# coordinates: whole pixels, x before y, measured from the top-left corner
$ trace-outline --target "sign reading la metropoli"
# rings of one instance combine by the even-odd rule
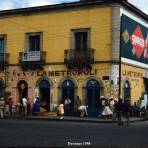
[[[121,32],[121,53],[122,57],[142,63],[147,64],[148,64],[148,28],[142,25],[128,17],[124,15],[122,15]]]

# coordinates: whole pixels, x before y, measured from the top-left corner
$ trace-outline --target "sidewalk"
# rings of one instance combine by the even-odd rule
[[[61,120],[59,116],[29,116],[25,117],[15,116],[17,117],[13,117],[17,119],[33,120],[37,120],[52,121],[62,121],[77,122],[83,122],[98,123],[116,123],[117,121],[110,119],[100,119],[96,117],[97,118],[93,117],[80,117],[64,116],[63,120],[62,118]],[[131,117],[130,120],[130,122],[140,122],[145,121],[145,118],[141,117]]]

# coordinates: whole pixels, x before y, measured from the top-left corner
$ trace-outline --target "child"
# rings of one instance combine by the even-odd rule
[[[58,108],[58,111],[60,115],[60,119],[63,119],[64,109],[64,105],[62,104],[60,104]]]

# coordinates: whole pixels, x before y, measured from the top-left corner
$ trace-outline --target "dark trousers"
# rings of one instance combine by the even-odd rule
[[[118,123],[119,127],[121,125],[123,125],[123,112],[121,111],[117,111],[117,115]]]
[[[70,115],[70,111],[71,113],[70,109],[70,105],[65,105],[64,108],[65,115]]]
[[[125,112],[124,115],[125,122],[127,126],[129,126],[129,122],[130,120],[129,121],[130,117],[130,112]]]

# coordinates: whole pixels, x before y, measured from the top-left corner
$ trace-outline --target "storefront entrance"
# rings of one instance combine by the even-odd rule
[[[88,106],[88,115],[91,116],[97,116],[99,115],[100,105],[101,104],[100,99],[100,86],[99,82],[94,79],[90,80],[89,80],[86,85],[86,103]]]
[[[1,79],[0,82],[0,97],[4,97],[4,83]]]
[[[26,98],[27,100],[28,96],[28,85],[26,81],[22,80],[20,81],[19,81],[17,85],[19,97],[19,102],[22,103],[22,98]]]
[[[49,81],[45,80],[42,80],[39,84],[39,92],[40,96],[41,106],[48,111],[50,111],[50,85]]]
[[[148,94],[148,78],[144,78],[145,91],[146,94]]]
[[[129,81],[125,81],[124,86],[124,101],[126,101],[126,100],[131,98],[131,93]]]
[[[70,80],[65,80],[62,84],[62,98],[61,103],[65,104],[64,103],[65,99],[68,98],[71,100],[70,108],[70,112],[69,115],[73,115],[74,113],[74,98],[75,94],[74,96],[75,92],[75,87],[74,83]]]

